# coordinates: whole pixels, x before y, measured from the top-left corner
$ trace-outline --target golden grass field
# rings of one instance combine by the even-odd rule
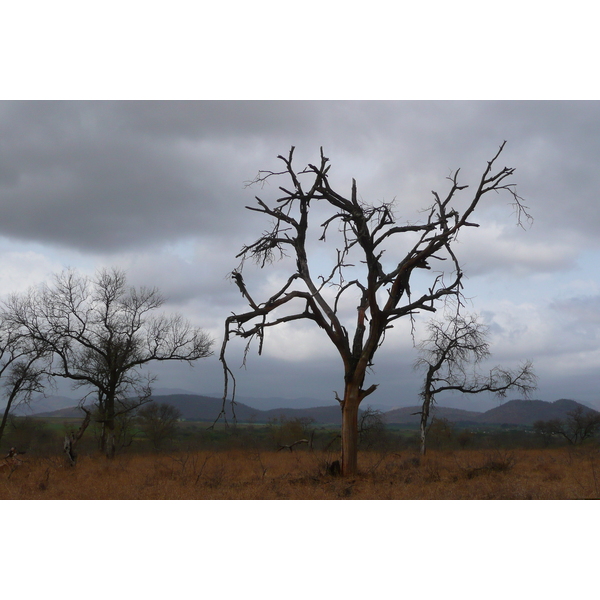
[[[281,452],[238,450],[183,452],[151,455],[123,454],[110,461],[101,455],[81,456],[76,467],[67,467],[61,458],[27,458],[15,468],[7,466],[0,469],[0,499],[24,500],[29,499],[118,499],[122,500],[165,499],[433,499],[595,499],[600,497],[600,450],[594,447],[525,450],[468,450],[437,452],[431,451],[421,460],[416,453],[383,454],[374,452],[360,452],[360,475],[350,478],[334,477],[326,473],[327,461],[336,457],[320,452]]]

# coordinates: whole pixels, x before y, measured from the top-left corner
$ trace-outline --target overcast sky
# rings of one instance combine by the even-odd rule
[[[258,195],[268,201],[275,197],[276,186],[244,187],[262,169],[279,169],[277,156],[295,146],[298,167],[317,160],[320,145],[332,162],[332,179],[342,194],[348,194],[354,177],[361,197],[368,202],[396,199],[396,215],[401,222],[419,220],[419,209],[431,205],[431,191],[445,192],[449,173],[461,167],[460,182],[473,185],[502,142],[508,141],[498,165],[517,168],[513,180],[535,219],[532,227],[518,228],[508,196],[486,197],[476,215],[481,227],[464,233],[456,250],[466,275],[464,294],[471,299],[468,310],[479,313],[490,328],[493,363],[510,367],[531,358],[540,380],[535,397],[549,402],[566,396],[600,408],[597,382],[600,365],[600,204],[596,196],[600,187],[600,103],[567,101],[238,101],[156,102],[144,101],[0,101],[0,285],[3,294],[23,291],[69,266],[91,275],[99,268],[116,266],[127,270],[132,285],[158,286],[168,298],[167,310],[180,312],[215,338],[215,357],[201,361],[192,369],[186,366],[158,368],[160,387],[175,387],[205,394],[220,392],[223,375],[217,357],[226,316],[246,307],[238,291],[226,275],[239,264],[235,256],[243,244],[254,241],[269,224],[262,216],[244,209]],[[246,370],[238,370],[242,357],[242,346],[231,345],[229,359],[238,376],[240,397],[310,397],[329,404],[343,387],[341,363],[323,333],[310,323],[287,326],[268,335],[263,356],[251,355]],[[389,407],[416,404],[420,376],[411,369],[416,356],[408,323],[404,323],[378,353],[368,382],[381,384],[370,404]],[[284,263],[260,270],[247,264],[244,275],[258,296],[265,298],[290,267]],[[491,398],[448,396],[443,403],[480,411],[497,405]]]

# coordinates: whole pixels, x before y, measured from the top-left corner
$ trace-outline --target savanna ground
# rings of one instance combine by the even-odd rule
[[[361,451],[359,461],[361,472],[357,477],[343,478],[327,474],[327,464],[331,457],[328,453],[307,450],[292,452],[232,450],[178,452],[159,454],[123,454],[110,461],[98,454],[81,457],[75,467],[69,467],[58,457],[35,457],[24,460],[17,468],[6,467],[0,471],[0,499],[220,499],[558,499],[595,499],[600,497],[600,451],[596,447],[543,449],[430,451],[424,459],[411,452],[389,454],[373,451]]]
[[[71,467],[62,451],[63,435],[77,427],[81,420],[37,419],[13,418],[2,445],[2,458],[12,445],[24,453],[0,463],[0,499],[173,499],[418,499],[600,499],[600,441],[594,437],[579,445],[569,445],[557,438],[540,437],[530,428],[461,429],[443,420],[433,422],[429,434],[429,451],[420,457],[418,431],[375,422],[362,430],[358,475],[347,479],[333,473],[331,467],[339,456],[339,427],[321,426],[305,419],[274,420],[266,424],[250,424],[228,427],[222,424],[211,429],[201,422],[182,422],[153,438],[129,420],[121,423],[119,453],[111,461],[98,452],[98,431],[91,426],[79,443],[77,464]],[[293,444],[293,452],[285,447]]]

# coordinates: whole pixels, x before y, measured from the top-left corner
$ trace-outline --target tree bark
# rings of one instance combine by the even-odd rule
[[[114,458],[116,453],[115,430],[115,421],[114,417],[109,416],[106,420],[105,426],[103,430],[103,433],[105,437],[103,441],[105,446],[104,449],[106,457],[110,459]]]
[[[106,427],[105,422],[101,422],[101,432],[99,444],[99,449],[102,454],[106,453],[105,452],[106,444]]]
[[[421,453],[422,457],[426,455],[426,442],[427,428],[430,409],[431,401],[431,397],[426,390],[425,397],[423,403],[420,422]]]
[[[115,428],[115,402],[114,393],[108,393],[105,402],[106,402],[105,427],[103,428],[104,442],[105,447],[104,449],[106,457],[110,459],[114,458],[116,453]]]
[[[351,382],[346,385],[343,403],[342,404],[342,426],[341,430],[342,444],[342,476],[352,476],[357,473],[358,465],[358,412],[360,401],[360,386],[356,383]]]
[[[116,456],[116,446],[114,429],[109,431],[107,443],[107,449],[106,454],[107,458],[112,459]]]
[[[12,403],[12,399],[10,397],[7,404],[5,408],[0,425],[0,440],[2,439],[8,418]]]
[[[84,408],[86,415],[78,430],[65,436],[64,445],[64,450],[68,460],[69,465],[75,467],[77,460],[77,455],[75,451],[76,445],[85,432],[91,420],[91,411]]]
[[[0,426],[0,440],[2,439],[9,415],[14,402],[18,395],[21,390],[21,386],[23,382],[23,379],[20,379],[17,383],[13,385],[10,393],[7,399],[7,403],[4,412]]]

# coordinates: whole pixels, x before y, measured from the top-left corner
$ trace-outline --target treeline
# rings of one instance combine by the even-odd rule
[[[251,453],[256,451],[303,452],[340,452],[339,427],[318,424],[309,418],[274,418],[266,424],[246,423],[221,423],[211,426],[205,422],[182,421],[177,409],[167,404],[152,402],[121,415],[117,420],[115,431],[115,442],[118,453],[164,453],[200,450],[223,451],[237,449]],[[430,450],[445,451],[496,449],[528,449],[597,444],[600,426],[596,426],[593,434],[584,435],[584,431],[589,433],[593,414],[578,410],[564,420],[554,420],[551,432],[545,422],[539,422],[533,427],[518,427],[511,425],[475,428],[454,424],[445,419],[433,419],[428,432],[428,442]],[[10,417],[5,435],[7,445],[18,448],[29,456],[55,456],[61,454],[63,439],[80,426],[80,420],[74,419],[66,420],[54,418]],[[359,449],[384,453],[419,452],[421,443],[420,430],[415,426],[409,428],[384,424],[380,411],[368,409],[359,424]],[[102,434],[101,423],[93,419],[91,424],[79,442],[79,452],[85,454],[97,453]]]

